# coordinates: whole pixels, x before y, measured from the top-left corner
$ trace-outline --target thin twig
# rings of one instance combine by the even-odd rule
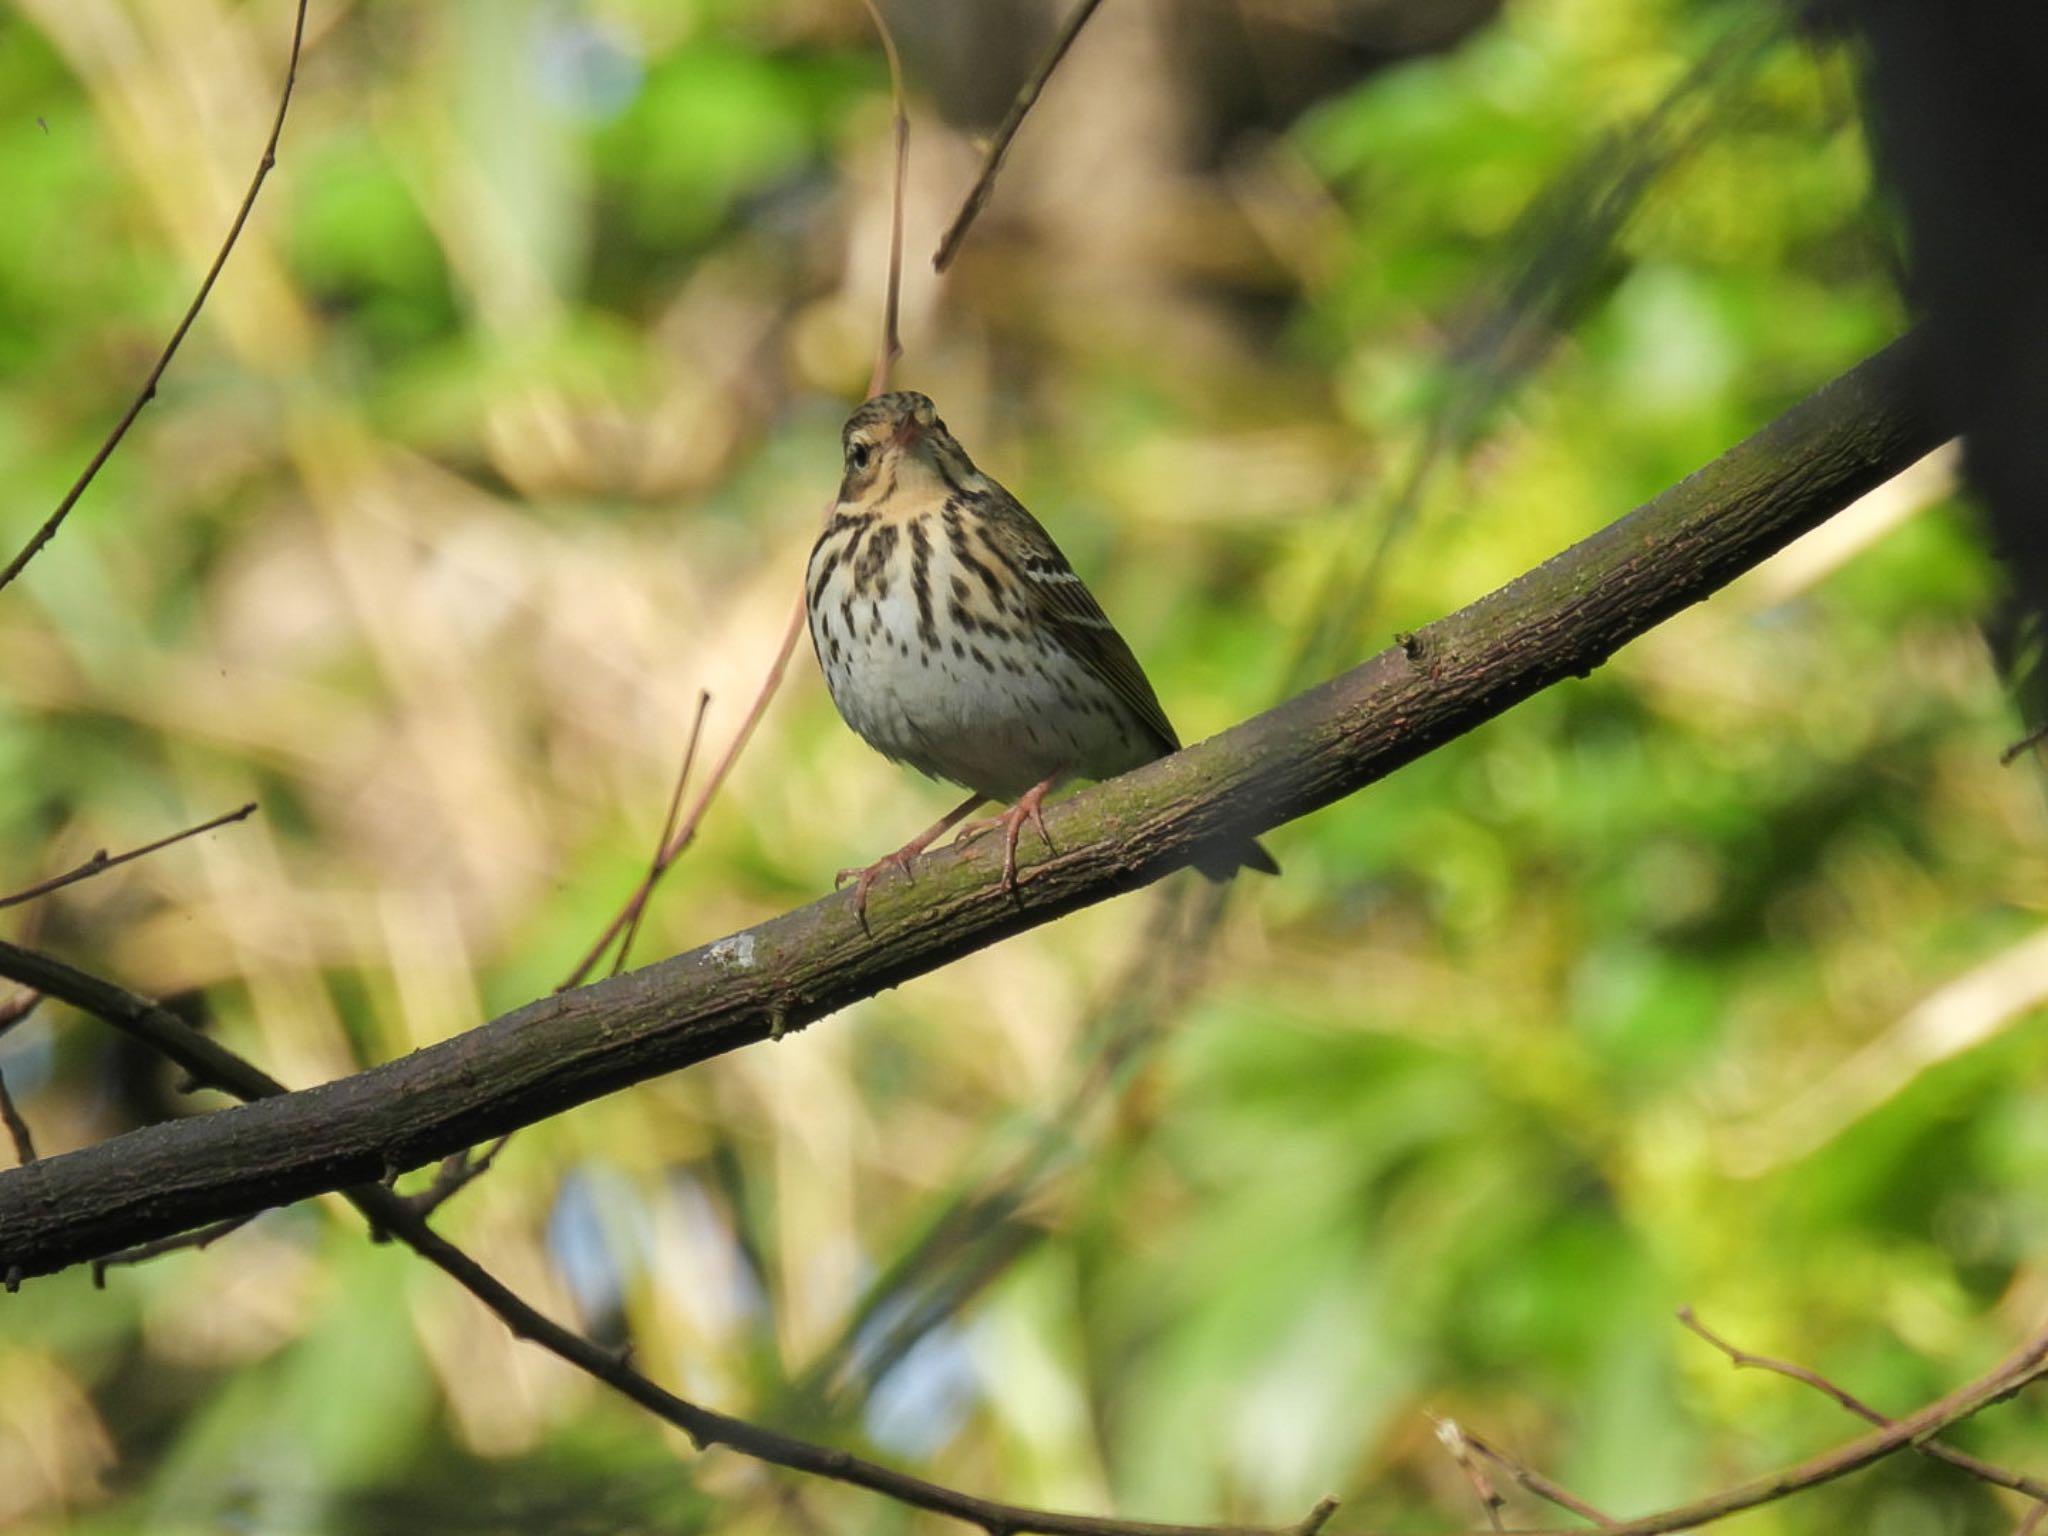
[[[30,1128],[20,1113],[5,1081],[4,1075],[0,1075],[0,1119],[13,1143],[18,1163],[23,1166],[33,1163],[37,1157]]]
[[[2011,744],[2002,751],[1999,761],[2001,766],[2007,766],[2019,756],[2048,739],[2048,723],[2044,723]]]
[[[1470,1430],[1460,1428],[1464,1441],[1473,1452],[1492,1462],[1532,1494],[1602,1527],[1609,1527],[1619,1524],[1614,1518],[1553,1481],[1509,1456]]]
[[[704,816],[777,691],[805,624],[805,603],[799,593],[774,660],[741,725],[670,842],[662,865],[664,873],[693,841]],[[608,947],[652,895],[652,884],[644,879],[634,894],[615,916],[571,973],[555,990],[560,994],[580,985],[595,967]]]
[[[23,904],[69,885],[94,877],[108,869],[140,858],[208,831],[244,820],[258,809],[257,803],[252,801],[235,810],[142,846],[111,856],[103,849],[96,851],[89,859],[71,870],[14,893],[0,897],[0,910]]]
[[[1432,1416],[1437,1437],[1470,1484],[1485,1513],[1490,1529],[1495,1532],[1506,1531],[1500,1514],[1506,1501],[1478,1465],[1465,1434],[1453,1419]]]
[[[54,511],[25,546],[0,573],[0,588],[7,586],[54,535],[123,439],[144,407],[154,398],[161,378],[205,304],[250,215],[262,185],[276,162],[278,145],[295,82],[306,23],[308,0],[298,0],[290,48],[276,113],[260,159],[239,208],[214,259],[191,302],[135,397]]]
[[[603,1382],[689,1435],[700,1450],[719,1445],[760,1461],[866,1489],[905,1504],[977,1525],[992,1536],[1317,1536],[1336,1509],[1335,1500],[1323,1499],[1300,1521],[1282,1528],[1167,1524],[1058,1513],[988,1500],[686,1401],[634,1370],[622,1352],[608,1349],[546,1317],[432,1228],[405,1198],[374,1182],[341,1191],[381,1233],[396,1237],[455,1280],[500,1318],[516,1337],[527,1339]],[[35,969],[48,993],[151,1045],[197,1077],[244,1100],[282,1095],[282,1084],[150,1000],[46,956],[37,955]],[[229,1222],[143,1247],[198,1247],[233,1229]],[[107,1264],[132,1261],[141,1247],[94,1262],[96,1280]]]
[[[3,1035],[29,1016],[41,1000],[41,994],[33,990],[24,989],[0,1004],[0,1035]]]
[[[220,1221],[187,1233],[178,1234],[129,1247],[91,1261],[91,1277],[95,1289],[104,1289],[106,1272],[109,1268],[138,1265],[173,1252],[203,1249],[249,1224],[261,1213],[249,1213]]]
[[[868,389],[869,398],[887,391],[895,359],[900,358],[899,313],[909,135],[906,96],[899,54],[891,31],[874,0],[863,0],[884,49],[891,81],[894,160],[891,201],[891,238],[886,282],[882,332],[877,358]]]
[[[699,699],[660,835],[657,840],[642,889],[650,893],[674,857],[670,849],[684,793],[697,753],[711,696],[708,690],[700,690]],[[646,908],[646,902],[643,898],[634,907],[612,965],[611,974],[617,975],[624,969]]]
[[[1012,140],[1081,30],[1099,6],[1102,0],[1078,0],[1044,57],[1020,89],[987,149],[981,170],[932,259],[935,271],[942,273],[950,266],[967,232],[988,201]]]
[[[468,1151],[446,1158],[429,1187],[406,1198],[416,1215],[424,1219],[490,1169],[515,1133],[508,1132],[492,1141],[480,1156]]]
[[[1849,1412],[1878,1427],[1889,1427],[1894,1421],[1817,1372],[1796,1364],[1742,1350],[1701,1323],[1691,1306],[1683,1306],[1675,1314],[1681,1325],[1727,1356],[1734,1369],[1752,1368],[1774,1373],[1802,1383],[1827,1396]],[[2048,1482],[1992,1464],[1931,1439],[1914,1446],[1920,1453],[1950,1465],[1988,1483],[2019,1492],[2038,1501],[2048,1501]]]

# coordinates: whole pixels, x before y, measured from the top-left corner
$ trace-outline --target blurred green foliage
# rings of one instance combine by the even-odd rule
[[[676,1389],[1008,1499],[1171,1519],[1293,1520],[1325,1491],[1347,1501],[1335,1528],[1465,1529],[1478,1512],[1424,1411],[1452,1415],[1617,1514],[1685,1499],[1844,1439],[1857,1427],[1819,1395],[1727,1364],[1671,1322],[1682,1302],[1745,1347],[1793,1357],[1898,1413],[1981,1369],[2041,1319],[2048,820],[2033,769],[1997,765],[2012,723],[1977,629],[1998,580],[1935,463],[1577,681],[1271,840],[1286,877],[1238,883],[1216,927],[1191,881],[1075,916],[814,1028],[529,1129],[441,1221],[517,1289],[615,1340]],[[289,1083],[313,1083],[448,1035],[555,985],[644,865],[699,687],[722,747],[772,654],[875,340],[886,226],[887,78],[857,5],[360,1],[319,7],[279,169],[213,303],[150,409],[57,541],[0,601],[0,841],[12,885],[257,797],[263,816],[10,915],[10,929],[188,1010]],[[1278,131],[1219,121],[1158,40],[1167,6],[1105,6],[1033,120],[955,276],[936,284],[922,260],[973,170],[972,136],[916,101],[902,382],[931,391],[979,460],[1032,503],[1118,618],[1192,740],[1502,582],[1681,476],[1902,327],[1844,57],[1734,4],[1519,0],[1450,51],[1380,67]],[[0,1521],[24,1532],[945,1529],[858,1493],[707,1456],[509,1338],[445,1281],[323,1201],[142,1268],[34,1282],[0,1308]],[[11,547],[44,517],[136,386],[225,223],[273,108],[286,6],[27,0],[1,28],[0,525]],[[695,944],[806,898],[924,822],[946,798],[878,760],[838,724],[805,656],[649,921],[642,956]],[[48,1154],[207,1107],[94,1024],[48,1007],[0,1041],[0,1065]],[[1912,1459],[1747,1519],[1746,1532],[2000,1532],[2015,1515],[1987,1489]],[[1956,1436],[1993,1460],[2037,1464],[2041,1409],[2022,1399]]]

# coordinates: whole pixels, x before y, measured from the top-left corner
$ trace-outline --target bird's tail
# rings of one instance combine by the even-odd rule
[[[1266,875],[1279,875],[1280,867],[1267,850],[1256,841],[1249,841],[1241,845],[1210,853],[1195,861],[1194,867],[1208,879],[1219,883],[1230,879],[1242,869],[1250,869]]]

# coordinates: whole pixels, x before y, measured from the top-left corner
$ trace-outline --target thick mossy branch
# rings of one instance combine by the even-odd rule
[[[869,901],[869,936],[843,893],[628,975],[541,1000],[448,1041],[335,1083],[134,1132],[91,1148],[0,1174],[0,1274],[35,1276],[159,1236],[415,1167],[631,1084],[782,1033],[1007,936],[1166,875],[1209,846],[1267,830],[1350,794],[1566,676],[1586,675],[1626,642],[1721,586],[1938,445],[1947,432],[1916,386],[1917,345],[1909,338],[1866,361],[1676,487],[1520,578],[1346,673],[1211,740],[1084,794],[1047,814],[1058,853],[1028,864],[1015,897],[995,887],[1000,850],[993,839],[919,860],[915,882],[885,881]],[[0,974],[63,997],[22,951],[0,952]]]

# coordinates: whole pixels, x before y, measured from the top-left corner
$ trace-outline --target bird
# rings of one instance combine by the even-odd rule
[[[808,560],[805,594],[809,632],[832,699],[844,722],[887,758],[971,790],[971,798],[901,848],[864,868],[839,871],[837,884],[856,879],[855,910],[864,926],[868,888],[890,867],[909,875],[909,861],[987,800],[1010,805],[1003,814],[960,828],[959,843],[997,828],[1004,832],[1003,890],[1017,890],[1017,842],[1028,819],[1051,850],[1041,810],[1046,796],[1072,779],[1108,779],[1181,749],[1179,738],[1135,655],[1044,527],[1011,493],[976,467],[923,393],[899,391],[875,395],[852,413],[842,430],[843,476],[836,502]],[[1204,853],[1195,867],[1219,882],[1244,867],[1275,875],[1280,868],[1260,844],[1248,840]]]

